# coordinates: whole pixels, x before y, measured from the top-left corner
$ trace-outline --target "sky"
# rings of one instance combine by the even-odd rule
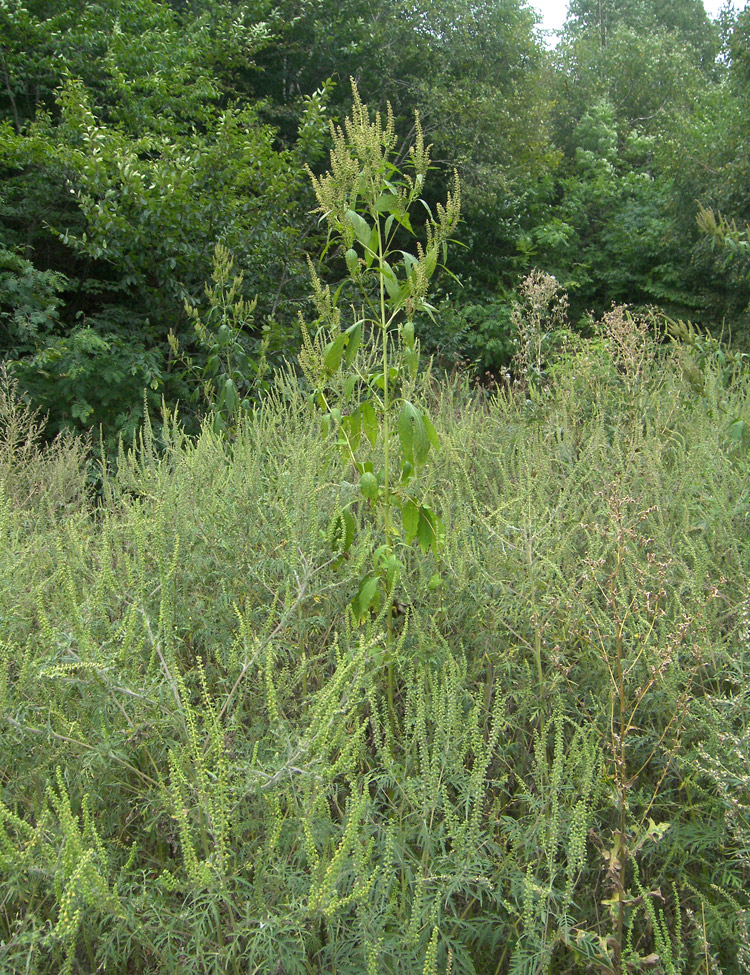
[[[563,24],[567,11],[568,4],[567,0],[530,0],[530,4],[542,14],[543,22],[540,26],[545,30],[559,31]],[[716,17],[725,0],[704,0],[704,4],[710,17]],[[743,3],[735,1],[735,7],[742,8]]]

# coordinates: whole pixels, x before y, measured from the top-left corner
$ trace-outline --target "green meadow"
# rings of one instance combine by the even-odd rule
[[[0,0],[0,975],[746,975],[750,970],[750,92],[750,11],[729,4],[712,20],[699,0],[572,0],[556,44],[527,0]]]
[[[657,343],[623,316],[631,331],[613,328],[559,356],[545,384],[480,389],[423,371],[411,384],[409,400],[430,415],[440,440],[419,478],[442,527],[437,545],[398,542],[399,580],[381,606],[354,612],[356,596],[381,529],[376,503],[367,497],[290,367],[277,373],[261,405],[228,438],[207,424],[192,438],[170,412],[144,426],[137,446],[92,477],[87,443],[73,437],[43,444],[39,419],[3,384],[0,459],[0,726],[2,765],[0,820],[0,971],[11,973],[422,973],[745,972],[750,964],[747,893],[750,864],[750,449],[747,423],[750,383],[741,358],[709,340]],[[353,529],[342,543],[342,509]]]

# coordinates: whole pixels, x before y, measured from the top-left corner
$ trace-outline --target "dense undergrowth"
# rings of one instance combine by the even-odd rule
[[[42,447],[34,418],[3,388],[0,479],[0,971],[11,973],[411,973],[746,972],[750,963],[747,889],[750,884],[750,473],[748,376],[728,368],[718,349],[619,341],[615,319],[608,336],[565,355],[545,384],[488,395],[423,374],[411,396],[432,415],[441,445],[420,476],[445,529],[438,552],[403,546],[397,602],[356,626],[350,606],[373,546],[374,521],[351,468],[320,434],[321,423],[290,372],[279,374],[261,407],[228,440],[207,425],[191,440],[169,415],[90,493],[86,445],[73,439]],[[358,528],[344,554],[331,545],[337,515],[347,504]]]

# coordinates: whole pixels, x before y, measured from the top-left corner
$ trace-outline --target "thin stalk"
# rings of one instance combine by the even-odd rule
[[[380,271],[380,326],[382,334],[383,402],[384,478],[383,513],[386,544],[390,544],[392,533],[391,501],[390,492],[390,420],[389,416],[390,404],[388,346],[388,320],[386,315],[385,290],[383,267],[385,259],[384,245],[379,215],[373,212],[375,224],[378,228],[378,259]],[[387,677],[388,681],[387,692],[390,724],[392,733],[395,738],[395,705],[393,661],[389,657],[387,667]],[[387,639],[389,647],[393,644],[393,628],[391,595],[386,591],[386,617]]]
[[[540,623],[538,617],[534,622],[534,643],[533,650],[535,661],[540,699],[544,693],[544,674],[542,664]],[[532,589],[532,607],[537,608],[537,598],[536,575],[533,554],[531,527],[531,518],[529,513],[527,533],[527,558]]]
[[[379,218],[375,213],[378,229],[378,251],[379,265],[381,269],[380,278],[380,324],[382,335],[382,361],[384,381],[383,409],[384,463],[384,522],[386,541],[390,542],[392,527],[390,504],[390,429],[389,412],[390,406],[388,348],[388,321],[386,316],[384,276],[382,270],[385,258]],[[390,614],[389,616],[389,634],[390,632]]]
[[[625,888],[628,852],[626,831],[627,823],[626,795],[628,783],[626,765],[626,740],[629,728],[626,712],[625,687],[625,675],[623,663],[623,632],[628,613],[620,614],[617,605],[615,584],[620,575],[621,568],[625,553],[625,544],[622,526],[618,512],[618,545],[616,570],[610,581],[609,601],[616,625],[616,687],[619,724],[617,739],[613,739],[613,747],[615,766],[615,776],[619,805],[619,840],[617,880],[618,905],[613,963],[615,975],[622,975],[622,958],[625,918]]]
[[[4,49],[0,45],[0,61],[2,68],[6,92],[8,96],[11,107],[16,135],[21,135],[21,125],[17,106],[8,70]]]
[[[627,824],[626,811],[626,794],[627,784],[625,768],[626,754],[625,738],[626,734],[625,693],[622,660],[622,625],[618,625],[616,642],[619,724],[619,740],[617,748],[617,782],[620,811],[620,836],[618,892],[619,899],[618,904],[617,929],[614,951],[614,963],[615,975],[622,975],[622,949],[623,943],[625,906],[624,899],[627,852],[626,829]]]
[[[706,931],[705,910],[704,902],[701,902],[703,934],[703,940],[705,963],[705,967],[706,975],[710,975],[708,948],[708,943]]]
[[[55,740],[78,746],[85,751],[96,752],[96,747],[84,741],[59,734],[47,728],[39,728],[20,722],[9,715],[4,715],[5,720],[14,727],[21,731],[40,736],[48,736]],[[152,787],[160,787],[162,783],[154,779],[108,749],[106,753],[107,758],[127,769]]]

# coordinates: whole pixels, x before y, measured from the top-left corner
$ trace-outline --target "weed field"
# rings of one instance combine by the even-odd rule
[[[364,475],[335,448],[291,370],[279,373],[262,405],[227,438],[206,425],[198,438],[187,438],[174,415],[146,424],[139,445],[93,479],[86,445],[75,439],[42,446],[36,419],[3,387],[0,456],[0,973],[233,973],[372,975],[633,972],[741,974],[750,965],[750,381],[714,347],[647,343],[637,361],[611,336],[566,355],[545,386],[482,392],[421,373],[408,394],[441,438],[419,473],[419,498],[428,497],[440,535],[425,547],[407,530],[394,537],[399,568],[380,601],[356,602],[382,530],[377,504],[359,486]]]

